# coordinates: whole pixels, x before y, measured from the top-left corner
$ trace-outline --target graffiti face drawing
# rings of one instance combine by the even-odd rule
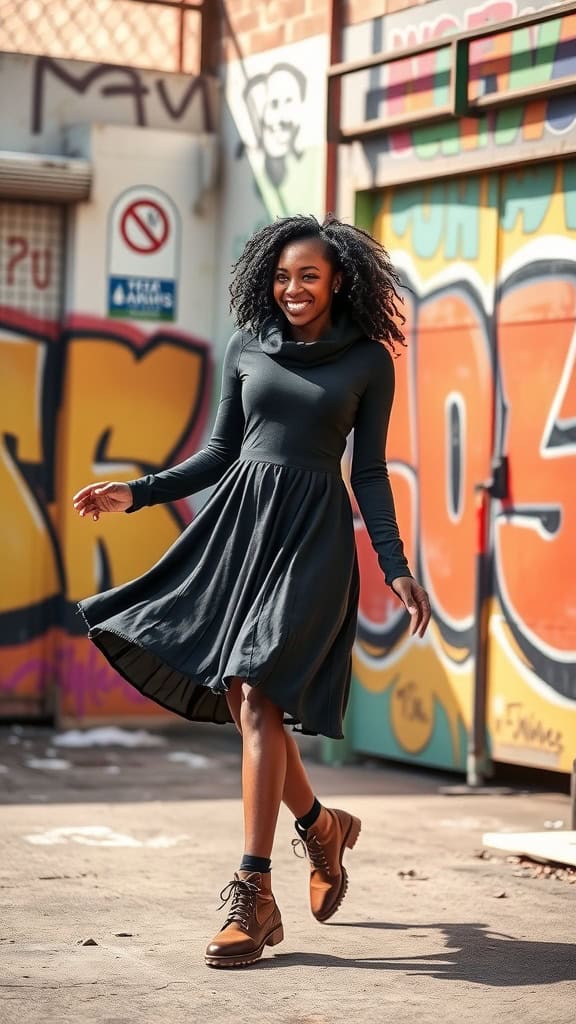
[[[302,111],[302,101],[301,84],[294,75],[294,70],[278,68],[272,70],[268,76],[266,98],[262,115],[262,144],[267,156],[274,158],[282,158],[292,151],[300,126]]]
[[[296,146],[297,138],[302,124],[304,99],[306,94],[306,80],[301,71],[291,64],[275,64],[267,73],[255,76],[248,81],[244,91],[244,96],[259,149],[263,152],[266,174],[275,186],[281,185],[287,173],[287,161],[291,155],[299,159],[301,155]]]

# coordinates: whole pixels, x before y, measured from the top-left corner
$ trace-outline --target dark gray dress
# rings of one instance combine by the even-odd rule
[[[129,482],[134,499],[129,513],[148,505],[176,500],[217,484],[205,505],[157,564],[139,578],[77,603],[92,639],[116,670],[143,694],[191,721],[231,722],[225,695],[231,678],[237,675],[256,685],[285,712],[285,721],[306,732],[339,739],[350,686],[352,650],[357,622],[359,583],[352,510],[340,467],[348,433],[355,427],[351,483],[387,582],[410,574],[398,532],[384,451],[394,387],[393,360],[383,345],[363,337],[357,326],[343,320],[324,339],[304,344],[286,339],[277,326],[259,338],[238,330],[229,341],[224,360],[221,398],[212,436],[207,447],[176,467]]]

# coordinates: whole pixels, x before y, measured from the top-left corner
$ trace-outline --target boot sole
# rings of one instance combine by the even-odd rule
[[[224,957],[210,956],[205,956],[205,962],[207,966],[218,968],[227,968],[247,966],[256,962],[262,955],[265,945],[274,946],[280,943],[284,938],[283,924],[280,924],[266,937],[258,948],[251,953],[245,954],[241,957],[232,955]]]
[[[339,909],[348,891],[349,881],[346,869],[343,865],[343,857],[346,848],[353,849],[357,841],[361,831],[362,825],[361,820],[354,816],[351,816],[351,821],[347,832],[341,847],[339,859],[342,877],[340,888],[335,901],[329,909],[321,916],[314,915],[320,923],[324,923],[330,919]]]

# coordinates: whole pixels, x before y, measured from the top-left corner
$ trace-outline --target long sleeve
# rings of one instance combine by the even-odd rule
[[[238,363],[243,334],[238,330],[229,340],[223,361],[221,394],[211,438],[205,447],[183,462],[173,467],[154,474],[150,474],[128,482],[133,498],[133,504],[126,512],[134,512],[145,506],[169,502],[188,496],[216,483],[238,456],[241,446],[244,428],[244,418],[241,394],[241,384],[238,374]]]
[[[390,353],[380,344],[375,366],[359,404],[354,425],[354,442],[351,472],[351,485],[366,525],[371,542],[388,585],[399,576],[411,576],[397,525],[394,503],[385,457],[387,434],[395,387],[393,360]]]

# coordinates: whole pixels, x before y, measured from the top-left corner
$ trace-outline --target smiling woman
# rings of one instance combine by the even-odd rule
[[[279,308],[286,317],[284,328],[302,328],[302,323],[291,323],[284,305],[279,283],[305,283],[318,309],[316,288],[328,303],[327,314],[304,340],[316,340],[330,323],[335,323],[343,316],[356,322],[367,338],[388,343],[393,350],[395,342],[405,343],[401,327],[405,319],[399,308],[402,302],[399,294],[400,280],[385,249],[366,232],[329,216],[321,226],[313,216],[295,216],[280,219],[256,233],[248,242],[241,257],[234,266],[234,276],[230,288],[232,309],[240,326],[248,326],[256,333],[262,332],[269,321],[277,321]],[[292,301],[303,299],[303,294],[290,288],[283,295]],[[302,281],[307,272],[308,281]]]
[[[235,268],[230,293],[239,328],[229,341],[224,361],[221,400],[208,446],[176,467],[123,483],[87,485],[74,498],[79,515],[97,518],[104,511],[128,511],[184,497],[212,484],[218,484],[197,517],[155,566],[138,579],[78,603],[93,641],[117,670],[142,693],[191,721],[235,722],[243,738],[244,857],[222,897],[233,901],[223,928],[206,949],[209,966],[241,966],[259,959],[265,946],[283,940],[282,920],[271,889],[270,857],[281,799],[295,816],[297,832],[310,858],[310,908],[317,921],[326,922],[339,908],[349,885],[342,855],[357,842],[361,821],[347,811],[323,807],[314,795],[293,737],[283,727],[288,723],[305,732],[340,739],[348,697],[359,599],[359,580],[352,509],[340,466],[349,433],[355,429],[351,484],[387,582],[405,606],[414,632],[423,637],[430,615],[427,595],[411,576],[398,530],[385,458],[386,437],[394,389],[393,360],[384,342],[402,341],[396,275],[383,248],[366,233],[330,218],[323,226],[310,216],[281,219],[252,236]]]

